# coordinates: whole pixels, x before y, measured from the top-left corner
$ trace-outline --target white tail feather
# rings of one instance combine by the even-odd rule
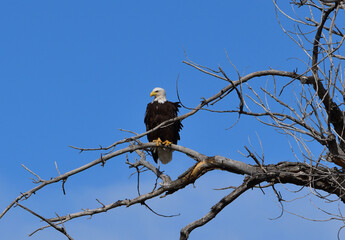
[[[172,153],[173,151],[171,149],[159,148],[157,150],[159,160],[164,164],[165,164],[169,163],[172,159]]]

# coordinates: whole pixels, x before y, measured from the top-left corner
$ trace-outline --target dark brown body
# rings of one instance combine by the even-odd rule
[[[146,130],[149,130],[155,127],[161,123],[167,120],[177,117],[178,110],[180,106],[179,103],[167,101],[163,103],[159,103],[156,101],[148,104],[147,107],[144,121],[146,126]],[[179,120],[171,123],[167,126],[160,128],[153,132],[147,135],[148,141],[151,142],[156,139],[160,138],[163,142],[167,140],[173,143],[173,144],[177,144],[177,142],[180,138],[179,131],[183,128],[181,123]],[[151,151],[154,159],[156,163],[159,156],[155,148]]]

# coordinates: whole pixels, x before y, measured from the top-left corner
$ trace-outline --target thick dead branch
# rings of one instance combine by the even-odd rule
[[[117,156],[140,149],[145,149],[153,147],[157,147],[155,143],[147,143],[140,145],[131,145],[127,147],[106,155],[80,167],[60,175],[56,177],[49,180],[44,181],[40,184],[27,192],[23,193],[14,200],[11,204],[7,206],[5,210],[0,214],[0,220],[4,215],[10,209],[18,202],[23,199],[27,199],[34,193],[38,191],[48,185],[62,181],[67,178],[83,171],[87,170],[87,169],[107,161]],[[198,161],[204,160],[207,157],[193,150],[177,145],[171,144],[171,149],[186,153],[189,156]],[[164,178],[161,180],[165,181],[164,175],[160,175]]]
[[[70,214],[56,218],[48,219],[52,222],[62,221],[67,221],[84,216],[88,216],[104,212],[117,207],[124,206],[130,206],[135,204],[139,204],[155,197],[162,196],[166,196],[174,193],[186,187],[187,185],[192,184],[199,178],[209,171],[216,170],[221,170],[233,173],[249,176],[261,180],[256,183],[266,182],[276,184],[285,183],[289,183],[301,186],[311,186],[316,189],[322,190],[329,193],[337,195],[345,203],[345,174],[336,169],[330,169],[319,167],[311,167],[309,164],[289,162],[283,162],[273,165],[255,166],[220,156],[206,157],[204,160],[197,163],[176,179],[168,184],[164,184],[155,191],[143,194],[133,199],[119,200],[113,203],[105,205],[99,208],[91,209],[84,211]],[[266,169],[265,173],[262,168]]]
[[[182,229],[181,228],[180,235],[180,240],[184,240],[188,239],[191,232],[195,229],[204,225],[216,217],[218,213],[222,211],[226,206],[235,200],[247,190],[253,187],[260,182],[255,179],[257,178],[252,178],[248,177],[248,178],[244,180],[243,184],[238,187],[228,195],[223,198],[216,204],[212,207],[209,213],[208,213],[203,217],[189,224]]]

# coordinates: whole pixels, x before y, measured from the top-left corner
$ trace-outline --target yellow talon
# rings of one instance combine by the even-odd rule
[[[169,146],[173,143],[167,140],[166,140],[163,142],[161,143],[166,146]]]
[[[162,141],[159,137],[158,139],[151,141],[157,144],[158,147],[162,142]]]

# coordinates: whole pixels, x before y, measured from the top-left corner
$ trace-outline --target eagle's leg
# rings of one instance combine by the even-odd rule
[[[161,143],[162,145],[162,141],[159,137],[158,139],[151,141],[157,144],[158,147]]]
[[[163,142],[161,143],[166,146],[169,146],[173,143],[167,140],[166,140]]]

